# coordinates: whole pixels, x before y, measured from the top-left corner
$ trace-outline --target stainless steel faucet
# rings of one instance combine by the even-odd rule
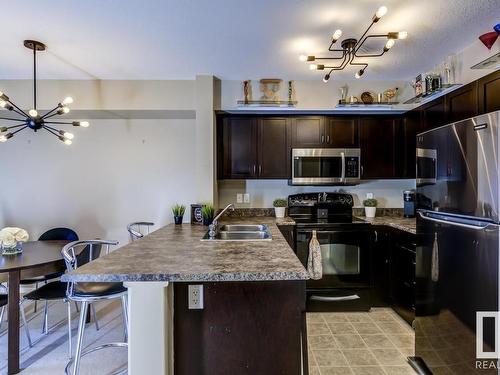
[[[233,211],[235,210],[234,204],[229,204],[213,219],[212,224],[209,225],[209,238],[213,238],[217,235],[218,231],[218,219],[230,208],[232,212]]]

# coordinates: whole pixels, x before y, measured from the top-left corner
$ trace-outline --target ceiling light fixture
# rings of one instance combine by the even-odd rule
[[[372,26],[380,20],[387,12],[387,7],[381,6],[372,17],[372,22],[359,39],[351,38],[342,40],[341,45],[341,49],[336,49],[332,47],[342,35],[342,31],[338,29],[333,33],[330,45],[328,49],[329,52],[341,52],[340,56],[326,57],[320,57],[304,55],[299,56],[299,60],[303,62],[316,62],[319,60],[341,60],[340,64],[336,66],[321,64],[309,64],[309,70],[330,70],[323,78],[324,83],[329,81],[331,74],[336,70],[343,70],[349,65],[363,67],[355,73],[355,78],[361,78],[369,64],[356,61],[356,58],[363,58],[380,57],[393,47],[397,39],[401,40],[407,38],[408,34],[406,31],[394,32],[390,32],[386,34],[375,34],[367,35]],[[358,54],[359,50],[368,38],[386,38],[387,40],[382,52],[374,54]]]
[[[70,112],[68,105],[73,103],[73,98],[67,97],[53,109],[41,115],[37,109],[37,82],[36,51],[43,51],[47,48],[43,43],[32,40],[25,40],[23,45],[27,48],[33,50],[33,108],[26,112],[19,107],[4,93],[0,91],[0,107],[12,112],[16,116],[20,116],[20,118],[12,117],[0,117],[0,121],[2,120],[14,122],[13,126],[0,126],[0,142],[5,142],[10,139],[17,133],[27,128],[31,129],[35,132],[43,128],[67,145],[71,144],[74,137],[72,133],[57,129],[50,125],[72,125],[76,127],[89,127],[89,121],[58,122],[60,121],[47,121],[51,118],[57,115],[62,115]]]

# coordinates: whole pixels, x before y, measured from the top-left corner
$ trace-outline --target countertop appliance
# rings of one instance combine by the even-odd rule
[[[416,322],[416,356],[412,358],[412,364],[422,372],[431,374],[438,358],[445,358],[444,364],[452,374],[455,369],[470,369],[470,373],[493,373],[488,370],[476,370],[476,361],[483,361],[476,349],[476,339],[482,351],[491,353],[495,347],[495,318],[482,318],[479,312],[495,315],[499,313],[499,211],[499,167],[500,163],[499,130],[500,111],[498,111],[451,124],[419,134],[417,138],[417,147],[435,150],[437,175],[434,183],[418,184],[417,189]],[[495,355],[485,354],[496,363]],[[451,357],[446,353],[454,353]]]
[[[415,217],[415,191],[413,190],[406,190],[403,192],[404,210],[404,217],[408,218],[412,218]]]
[[[358,183],[360,179],[360,159],[361,153],[359,148],[344,148],[340,149],[334,148],[324,148],[314,149],[294,148],[292,151],[292,163],[291,168],[292,172],[291,185],[350,185]]]
[[[370,290],[372,286],[371,255],[371,228],[370,224],[362,220],[354,218],[352,214],[353,198],[350,194],[342,193],[325,193],[292,194],[288,198],[289,216],[296,221],[295,235],[296,253],[301,262],[306,266],[309,254],[309,244],[313,230],[316,230],[318,240],[321,246],[323,277],[318,280],[308,280],[306,284],[307,300],[306,305],[307,311],[367,311],[370,307]]]

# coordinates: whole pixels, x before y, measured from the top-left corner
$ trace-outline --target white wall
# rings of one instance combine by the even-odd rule
[[[143,119],[93,119],[88,129],[68,127],[75,135],[74,144],[68,147],[46,132],[23,131],[8,142],[0,144],[0,159],[3,163],[0,173],[0,228],[6,225],[24,227],[34,239],[47,229],[58,226],[66,226],[75,229],[82,238],[98,238],[117,239],[124,245],[127,241],[126,224],[132,221],[147,220],[156,222],[156,228],[173,220],[170,208],[176,202],[188,206],[184,221],[189,222],[189,204],[199,202],[207,187],[214,188],[212,175],[201,176],[208,181],[197,180],[196,171],[200,160],[213,164],[212,150],[200,149],[196,146],[207,137],[208,131],[199,130],[213,122],[213,109],[207,117],[206,110],[195,118]],[[195,93],[198,81],[207,78],[202,76],[192,81],[41,81],[39,95],[40,108],[49,108],[67,95],[74,96],[75,102],[73,108],[85,110],[132,109],[143,110],[143,114],[150,110],[195,110],[197,105],[208,107],[199,101],[209,96],[203,87],[197,90],[200,94],[195,103]],[[2,81],[0,88],[27,109],[31,101],[29,81]],[[205,197],[212,197],[217,194],[213,190]],[[212,106],[213,97],[206,102]]]
[[[379,201],[379,207],[390,208],[399,208],[403,207],[403,191],[409,189],[415,189],[415,180],[383,180],[364,182],[355,186],[336,187],[328,186],[321,187],[305,186],[289,186],[287,180],[225,180],[219,182],[219,206],[222,207],[230,203],[235,203],[238,208],[268,208],[272,207],[272,203],[275,198],[286,198],[288,195],[305,192],[331,192],[341,190],[353,194],[355,207],[362,207],[362,200],[366,199],[366,193],[372,192]],[[250,204],[236,204],[236,193],[250,193]]]

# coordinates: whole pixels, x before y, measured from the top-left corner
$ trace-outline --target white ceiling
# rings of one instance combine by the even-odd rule
[[[379,6],[386,5],[390,11],[372,30],[377,33],[405,30],[409,33],[408,40],[398,42],[383,58],[375,58],[366,73],[366,79],[406,79],[431,68],[449,54],[461,50],[474,42],[481,33],[493,30],[492,26],[500,20],[500,0],[236,0],[145,0],[141,1],[121,0],[18,0],[4,4],[0,17],[2,35],[0,39],[0,79],[32,78],[30,51],[21,46],[24,39],[36,39],[47,43],[49,50],[39,57],[39,78],[63,79],[193,79],[196,74],[213,74],[223,79],[241,80],[250,78],[277,77],[293,79],[320,79],[321,73],[309,71],[297,58],[302,53],[320,54],[327,49],[331,32],[340,27],[346,37],[359,37],[369,23],[372,15]],[[351,79],[355,71],[351,68],[342,77]]]

